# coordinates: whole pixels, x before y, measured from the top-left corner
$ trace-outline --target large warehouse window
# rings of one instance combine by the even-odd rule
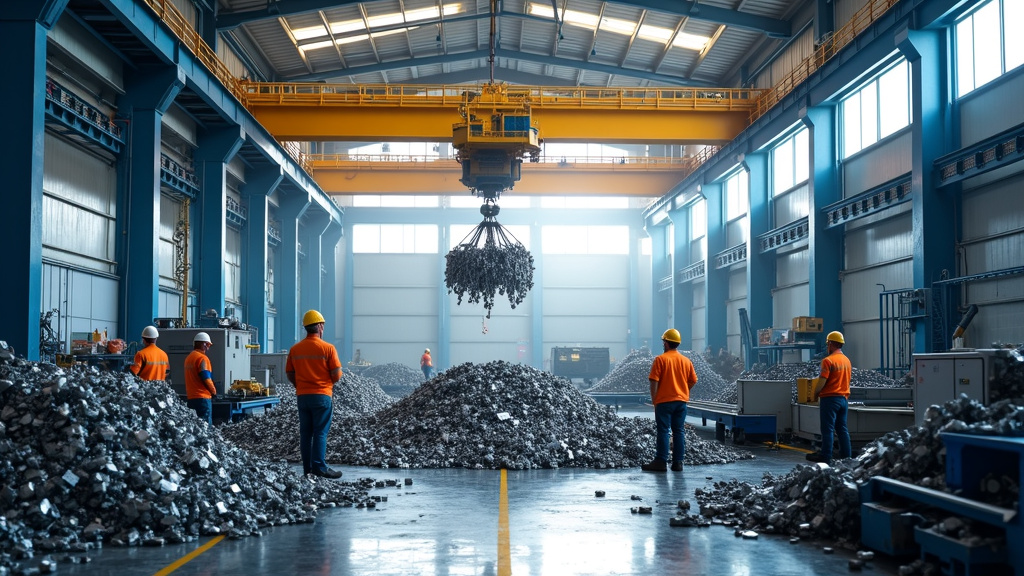
[[[542,226],[542,253],[547,254],[629,254],[629,226]]]
[[[500,197],[496,202],[501,210],[510,209],[531,208],[531,196],[516,195],[512,193]],[[484,199],[479,197],[474,196],[467,191],[465,194],[448,197],[448,203],[450,208],[466,208],[479,209],[484,203]]]
[[[629,209],[629,197],[611,197],[605,196],[601,197],[577,196],[543,196],[541,199],[541,208],[553,209],[565,208],[574,209]]]
[[[843,158],[848,157],[870,146],[909,125],[911,120],[910,84],[909,67],[906,61],[901,60],[862,88],[842,101],[841,106],[843,138]]]
[[[426,254],[438,252],[438,226],[431,224],[414,225],[410,224],[358,224],[353,226],[352,233],[352,241],[353,253],[417,253]]]
[[[705,237],[707,233],[707,216],[706,201],[700,200],[690,205],[690,235],[691,241]]]
[[[808,180],[810,159],[809,148],[809,132],[805,127],[780,143],[772,150],[771,155],[773,183],[773,195],[779,195]]]
[[[957,94],[962,96],[989,82],[1024,63],[1024,35],[1020,34],[1019,25],[1024,19],[1024,3],[1019,0],[991,0],[972,12],[955,26]]]
[[[747,213],[749,204],[749,174],[744,170],[740,169],[727,178],[723,186],[725,195],[726,220],[730,221],[743,216]]]
[[[370,207],[399,208],[412,207],[421,208],[438,207],[439,203],[439,197],[431,195],[354,195],[352,199],[353,207]]]

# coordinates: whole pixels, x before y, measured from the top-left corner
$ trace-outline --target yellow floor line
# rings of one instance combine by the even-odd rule
[[[803,453],[813,453],[815,450],[810,450],[793,446],[787,445],[780,443],[765,442],[764,444],[768,445],[772,447],[791,450]]]
[[[166,576],[172,573],[203,553],[224,539],[225,535],[221,535],[215,537],[205,544],[156,573],[154,576]]]
[[[498,530],[498,568],[497,572],[498,576],[511,576],[510,539],[508,509],[507,478],[507,469],[502,469],[500,475],[499,521]]]

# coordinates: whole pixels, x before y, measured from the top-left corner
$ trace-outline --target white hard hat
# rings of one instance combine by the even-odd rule
[[[425,351],[425,353],[430,353],[430,349],[428,348],[426,348]]]
[[[193,341],[194,343],[199,342],[212,343],[210,336],[205,332],[200,332],[195,335]]]
[[[151,326],[146,326],[143,330],[141,334],[142,338],[146,338],[155,339],[159,337],[159,333],[155,326],[149,325]]]

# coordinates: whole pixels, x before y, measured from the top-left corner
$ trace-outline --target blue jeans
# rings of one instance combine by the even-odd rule
[[[304,474],[309,474],[312,470],[323,471],[328,469],[325,459],[327,438],[333,414],[332,400],[331,396],[319,394],[305,394],[297,396],[297,400],[300,430],[300,449],[303,465]]]
[[[429,380],[431,378],[433,371],[433,367],[429,366],[425,366],[421,368],[421,369],[424,375],[425,380]]]
[[[199,418],[206,421],[209,425],[213,426],[212,413],[212,399],[202,398],[198,399],[187,399],[187,406],[195,411]]]
[[[832,457],[834,436],[838,436],[841,458],[850,458],[852,454],[851,441],[847,425],[848,402],[844,396],[829,396],[819,398],[820,425],[822,441],[821,454],[826,460],[830,461]]]
[[[685,453],[685,446],[684,425],[687,409],[687,403],[682,401],[671,401],[655,405],[655,418],[657,427],[656,446],[656,457],[669,463],[669,443],[670,431],[672,436],[672,461],[682,461]]]

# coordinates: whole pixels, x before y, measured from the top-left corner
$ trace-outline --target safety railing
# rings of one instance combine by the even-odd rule
[[[900,0],[870,0],[851,19],[848,23],[829,37],[821,41],[814,53],[807,57],[774,86],[760,94],[751,114],[751,122],[763,115],[812,74],[820,68],[844,47],[854,40],[858,35]]]

